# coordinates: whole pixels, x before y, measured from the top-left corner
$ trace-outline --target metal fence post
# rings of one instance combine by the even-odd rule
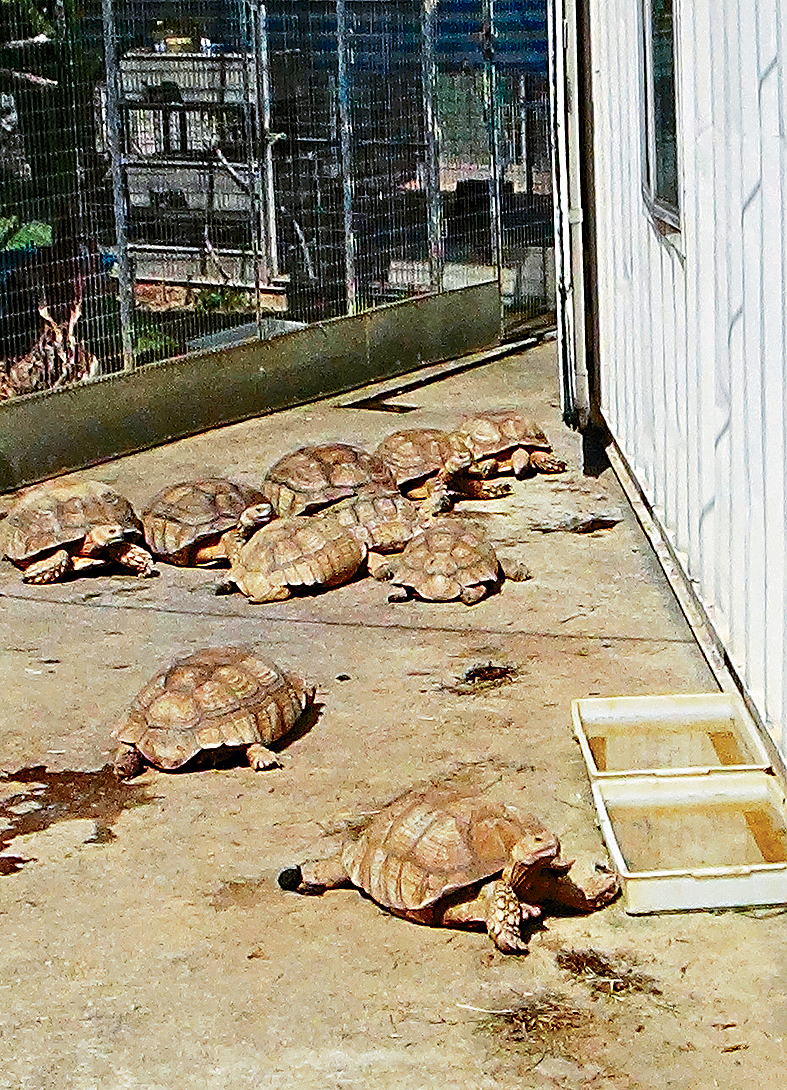
[[[254,32],[256,91],[256,131],[258,139],[258,167],[260,174],[258,181],[261,193],[260,212],[262,219],[265,268],[263,282],[268,285],[278,273],[278,256],[277,249],[275,193],[273,159],[273,141],[271,131],[271,96],[267,9],[266,4],[257,0],[255,7]]]
[[[133,323],[133,283],[128,252],[127,215],[123,167],[122,121],[120,114],[120,74],[116,28],[114,19],[113,0],[102,0],[106,83],[107,141],[110,152],[118,273],[121,339],[124,370],[132,370],[134,366]]]
[[[437,0],[423,0],[422,15],[422,78],[424,101],[424,116],[426,155],[426,182],[430,287],[440,293],[443,289],[444,253],[443,230],[443,214],[440,187],[440,125],[438,109],[438,77],[435,50],[435,28]]]
[[[483,0],[482,54],[484,61],[484,97],[490,153],[490,212],[492,256],[501,290],[501,308],[502,304],[502,288],[503,252],[501,197],[502,175],[502,159],[500,145],[500,128],[498,112],[498,84],[495,53],[496,36],[495,25],[495,0]]]
[[[353,207],[354,185],[352,150],[352,127],[350,99],[349,52],[349,30],[345,0],[336,0],[337,36],[337,88],[342,174],[344,239],[345,253],[346,310],[349,315],[355,314],[358,308],[355,251],[355,238],[353,224]]]

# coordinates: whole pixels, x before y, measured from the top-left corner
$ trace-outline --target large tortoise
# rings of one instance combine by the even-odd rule
[[[388,579],[400,590],[389,596],[389,601],[403,601],[415,596],[428,601],[446,601],[459,600],[468,605],[474,604],[499,588],[504,576],[518,582],[531,576],[526,566],[512,558],[500,557],[480,529],[469,520],[455,517],[437,519],[423,526],[411,539],[400,556],[377,568],[373,573],[377,579]]]
[[[302,447],[284,456],[269,469],[263,481],[262,492],[281,518],[314,512],[358,492],[361,488],[372,488],[384,491],[394,491],[396,485],[390,472],[382,460],[370,453],[348,444],[332,443]]]
[[[239,590],[255,603],[288,599],[294,589],[316,589],[335,586],[349,580],[360,568],[366,556],[367,548],[349,529],[324,514],[309,517],[299,516],[277,520],[258,530],[245,542],[242,532],[228,534],[227,547],[232,566],[226,579],[216,587],[216,593],[223,594]]]
[[[429,509],[433,514],[449,509],[456,496],[481,499],[489,499],[507,495],[511,490],[509,484],[479,480],[479,472],[472,476],[473,456],[466,444],[457,436],[435,428],[411,428],[398,430],[384,437],[374,452],[389,468],[403,494],[411,499],[429,501]]]
[[[257,489],[222,478],[206,478],[198,480],[181,482],[166,487],[156,494],[143,512],[142,521],[146,540],[155,556],[172,564],[182,566],[202,566],[228,562],[225,534],[239,526],[251,530],[261,527],[273,517],[272,507]]]
[[[546,910],[589,912],[608,904],[618,893],[618,880],[607,872],[587,888],[581,888],[568,876],[572,863],[561,859],[559,839],[536,818],[513,807],[443,786],[410,790],[375,814],[357,839],[347,839],[336,855],[281,871],[278,881],[282,889],[312,894],[347,885],[358,887],[385,909],[409,920],[434,926],[485,927],[491,939],[502,952],[519,953],[527,950],[520,926]]]
[[[137,695],[115,733],[119,743],[114,762],[115,773],[124,780],[142,772],[146,764],[169,771],[183,767],[202,751],[226,747],[243,747],[248,764],[257,771],[279,765],[276,754],[267,747],[289,733],[313,699],[314,689],[301,679],[260,657],[253,648],[244,646],[202,649],[160,670]]]
[[[474,469],[486,477],[495,473],[512,473],[518,478],[526,475],[529,471],[551,474],[565,471],[567,464],[553,454],[551,445],[541,427],[515,408],[506,408],[481,412],[465,419],[454,433],[469,449],[474,458]]]
[[[142,526],[129,502],[106,484],[94,480],[70,481],[59,480],[28,488],[24,491],[8,513],[9,538],[7,548],[7,557],[23,571],[23,581],[35,584],[47,584],[61,579],[65,574],[115,562],[140,576],[149,576],[153,571],[153,558],[141,544],[143,540]]]

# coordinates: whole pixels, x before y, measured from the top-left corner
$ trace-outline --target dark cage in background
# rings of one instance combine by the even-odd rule
[[[0,398],[52,387],[186,353],[278,334],[410,296],[499,280],[509,329],[548,319],[555,307],[545,5],[541,0],[202,0],[187,9],[172,0],[89,0],[85,8],[27,0],[1,0],[0,45]]]

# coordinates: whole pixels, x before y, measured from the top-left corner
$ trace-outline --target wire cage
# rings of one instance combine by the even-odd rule
[[[2,0],[0,20],[0,398],[53,387],[183,354],[276,335],[400,299],[498,279],[510,327],[549,316],[555,307],[544,0],[198,0],[185,9],[173,0],[89,0],[84,8],[39,5],[40,0]]]

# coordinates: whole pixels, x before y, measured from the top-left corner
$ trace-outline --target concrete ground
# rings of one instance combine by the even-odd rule
[[[450,425],[467,409],[519,403],[540,419],[571,469],[563,476],[522,481],[507,500],[462,505],[483,519],[493,537],[527,562],[534,576],[469,609],[461,604],[388,603],[386,587],[366,578],[318,596],[265,605],[211,594],[216,573],[161,566],[160,578],[141,581],[119,574],[86,577],[49,588],[25,586],[8,563],[0,571],[3,703],[0,712],[0,854],[2,1090],[318,1090],[542,1088],[760,1087],[783,1069],[785,920],[780,910],[629,917],[619,902],[587,918],[547,918],[522,958],[500,954],[483,934],[422,927],[390,916],[351,889],[306,899],[277,888],[280,868],[331,851],[348,822],[427,778],[478,784],[541,814],[583,866],[604,855],[583,764],[571,734],[570,701],[587,695],[709,691],[714,682],[614,476],[582,477],[579,438],[561,426],[553,344],[411,390],[389,402],[412,412],[347,407],[353,395],[242,423],[95,468],[85,475],[113,483],[139,507],[164,483],[218,473],[255,483],[273,460],[295,445],[331,438],[371,445],[398,426]],[[122,786],[107,773],[113,722],[144,682],[173,657],[203,645],[253,641],[318,684],[319,715],[287,748],[284,768],[262,773],[235,766],[173,775],[152,771]],[[469,668],[490,663],[516,669],[508,683],[479,691],[459,680]],[[546,529],[601,512],[622,521],[587,534]]]

